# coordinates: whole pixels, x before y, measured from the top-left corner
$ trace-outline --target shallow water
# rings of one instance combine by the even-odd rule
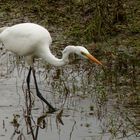
[[[122,98],[130,98],[135,100],[135,96],[131,94],[134,90],[133,88],[127,85],[121,86],[115,86],[115,82],[113,80],[110,82],[103,78],[112,76],[104,76],[104,70],[99,66],[90,63],[86,61],[77,60],[78,61],[62,68],[58,68],[47,66],[44,69],[41,62],[39,61],[36,62],[36,73],[40,90],[42,94],[46,97],[51,104],[57,108],[63,111],[61,118],[64,124],[63,126],[57,118],[59,111],[53,114],[47,113],[37,128],[37,119],[43,116],[47,111],[47,107],[36,97],[33,80],[31,81],[32,101],[34,101],[33,105],[31,109],[31,116],[30,118],[32,123],[31,125],[34,131],[34,135],[37,134],[37,139],[46,140],[46,139],[51,140],[115,140],[119,139],[128,140],[140,140],[140,130],[140,109],[139,111],[140,104],[125,104],[124,101],[127,102],[130,100],[125,100]],[[1,95],[0,110],[0,130],[0,139],[3,140],[11,139],[14,140],[18,139],[25,140],[24,139],[32,140],[32,134],[26,134],[31,131],[28,123],[27,125],[26,119],[27,111],[28,111],[26,102],[30,102],[25,98],[26,94],[26,83],[25,81],[27,73],[27,68],[23,60],[19,65],[15,67],[15,62],[17,59],[11,55],[1,55],[0,80],[0,91]],[[125,96],[125,92],[130,92],[130,96]],[[119,92],[124,93],[120,95]]]

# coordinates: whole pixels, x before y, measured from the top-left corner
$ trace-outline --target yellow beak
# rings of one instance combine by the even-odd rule
[[[98,64],[103,65],[102,63],[93,56],[90,54],[85,54],[88,59]]]

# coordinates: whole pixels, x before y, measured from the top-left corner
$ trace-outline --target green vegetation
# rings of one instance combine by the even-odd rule
[[[140,1],[138,0],[131,1],[127,0],[68,0],[70,1],[62,0],[33,0],[29,1],[25,0],[23,1],[7,0],[6,2],[2,1],[0,3],[0,12],[1,26],[10,25],[23,22],[35,22],[47,27],[51,33],[53,37],[54,43],[57,46],[61,46],[69,44],[86,44],[87,48],[92,52],[94,50],[95,55],[97,55],[99,59],[103,61],[103,62],[106,67],[104,71],[104,79],[108,82],[115,83],[116,86],[125,85],[131,85],[137,94],[139,99],[140,98],[138,94],[139,86],[140,72],[139,74],[140,60]],[[94,45],[88,45],[94,43],[92,42],[96,42],[96,46]]]
[[[60,48],[69,44],[82,45],[86,46],[97,58],[103,62],[104,66],[103,68],[99,66],[99,68],[89,63],[75,63],[75,65],[68,65],[63,68],[56,68],[37,62],[42,69],[37,69],[37,72],[40,77],[45,79],[46,84],[51,87],[52,91],[46,91],[49,92],[53,92],[54,97],[64,98],[68,100],[68,107],[73,95],[84,99],[89,96],[95,102],[89,106],[89,115],[94,117],[95,115],[99,120],[103,119],[101,122],[102,133],[110,133],[113,139],[120,136],[128,138],[131,135],[139,136],[140,130],[140,114],[139,110],[140,104],[140,93],[139,95],[140,87],[140,0],[78,0],[10,0],[0,0],[0,26],[9,26],[17,23],[26,22],[33,22],[45,26],[50,32],[53,39],[53,44],[57,47],[51,48],[57,50],[64,49]],[[33,122],[34,127],[30,127],[32,137],[37,137],[40,125],[45,126],[44,118],[48,115],[44,114],[39,117],[36,124]],[[13,71],[14,63],[22,64],[21,67],[25,65],[23,61],[18,61],[21,59],[12,59],[9,56],[10,63]],[[15,115],[12,123],[16,131],[19,127],[18,120],[19,116]],[[26,98],[26,104],[27,116],[32,116],[30,106],[28,106],[30,96],[29,98]],[[4,77],[3,72],[6,72],[1,63],[1,71],[0,75]],[[19,76],[22,71],[19,64],[16,69],[19,69]],[[33,118],[28,118],[28,122],[30,126]],[[86,122],[85,127],[90,127],[90,123]],[[33,128],[36,128],[36,136],[34,136]],[[70,104],[75,104],[75,99],[74,101]],[[111,111],[110,106],[114,108]],[[20,136],[21,138],[23,136],[22,132]],[[27,93],[25,93],[25,97],[27,97]],[[6,64],[8,68],[8,63],[6,63]]]
[[[128,0],[71,0],[68,1],[64,0],[55,0],[57,1],[51,0],[34,0],[28,1],[26,0],[22,1],[8,0],[5,2],[1,2],[0,9],[0,16],[3,20],[7,19],[7,22],[20,22],[24,22],[28,21],[33,22],[37,22],[46,26],[53,26],[63,30],[63,34],[68,38],[76,39],[80,42],[85,43],[107,41],[111,36],[115,37],[120,34],[123,34],[129,36],[137,36],[140,32],[140,13],[139,15],[140,9],[140,0],[134,0],[132,3]]]
[[[104,74],[105,84],[107,80],[107,82],[114,83],[117,85],[130,85],[136,88],[136,92],[138,96],[138,100],[140,98],[138,94],[140,78],[139,70],[140,62],[140,4],[140,0],[129,1],[131,0],[68,0],[70,1],[62,0],[30,0],[32,1],[24,0],[23,1],[17,0],[9,0],[5,1],[0,1],[0,20],[1,18],[0,26],[12,25],[17,23],[26,22],[34,22],[42,25],[48,28],[51,33],[55,46],[65,46],[69,44],[73,44],[77,45],[82,44],[88,48],[91,52],[98,56],[99,59],[103,61],[106,67]],[[93,45],[88,45],[95,42],[97,46]]]

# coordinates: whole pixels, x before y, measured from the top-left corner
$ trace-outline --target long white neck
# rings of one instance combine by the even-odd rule
[[[60,59],[54,56],[51,52],[49,47],[46,48],[45,46],[45,48],[41,54],[41,57],[47,62],[52,65],[57,66],[62,66],[68,63],[69,62],[68,58],[70,53],[73,53],[74,52],[74,48],[76,47],[72,46],[68,46],[63,50],[62,57],[61,59]]]

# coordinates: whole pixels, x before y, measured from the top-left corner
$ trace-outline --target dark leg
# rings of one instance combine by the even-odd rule
[[[35,74],[35,71],[32,67],[32,69],[34,80],[35,85],[36,89],[37,96],[48,105],[49,109],[49,113],[50,111],[51,113],[56,111],[56,109],[51,105],[50,105],[48,101],[43,97],[38,88],[37,82]]]
[[[26,94],[26,103],[29,108],[27,109],[31,110],[29,112],[31,111],[32,105],[31,97],[30,86],[30,82],[31,72],[32,68],[30,67],[27,77],[26,81],[27,83],[27,93],[29,94]]]
[[[32,104],[30,90],[30,82],[31,72],[32,68],[30,67],[26,80],[27,84],[27,88],[28,92],[26,94],[26,105],[27,113],[27,117],[26,121],[29,126],[33,139],[35,139],[35,137],[33,131],[31,118]]]
[[[30,67],[27,77],[27,79],[26,79],[28,91],[30,92],[30,77],[32,68]]]

